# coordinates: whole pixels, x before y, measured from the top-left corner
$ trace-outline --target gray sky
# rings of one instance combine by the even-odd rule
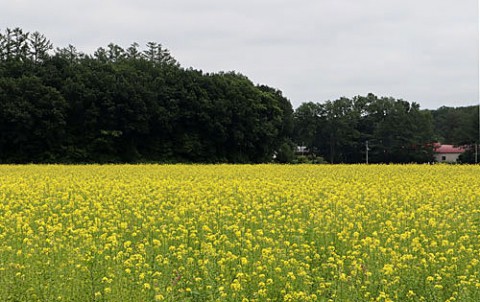
[[[420,103],[422,108],[436,108],[443,105],[458,106],[478,104],[479,74],[478,0],[224,0],[82,0],[0,0],[0,29],[20,27],[26,31],[39,31],[48,37],[57,48],[72,44],[80,51],[89,53],[112,42],[125,47],[134,42],[144,44],[149,41],[159,42],[171,51],[172,55],[185,67],[192,67],[206,72],[237,71],[249,77],[252,81],[280,89],[295,107],[305,101],[323,102],[345,96],[365,95],[370,92],[380,96],[390,96]]]

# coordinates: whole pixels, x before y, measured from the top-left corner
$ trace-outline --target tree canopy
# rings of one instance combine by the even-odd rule
[[[365,161],[368,141],[369,161],[377,163],[429,162],[433,160],[433,143],[437,141],[459,145],[470,145],[478,143],[478,107],[451,108],[443,106],[437,110],[421,110],[418,104],[390,97],[379,97],[372,94],[317,103],[305,102],[294,111],[290,102],[280,90],[264,85],[256,85],[244,75],[234,72],[205,73],[200,70],[182,67],[162,44],[150,41],[142,48],[137,42],[125,47],[111,43],[90,54],[79,52],[74,45],[56,49],[45,36],[37,32],[29,33],[17,27],[0,33],[0,163],[86,163],[151,162],[252,163],[269,162],[276,158],[278,162],[291,162],[294,157],[293,150],[295,146],[306,146],[312,155],[324,158],[331,163],[359,163]]]
[[[479,106],[455,107],[457,108],[443,106],[435,110],[431,111],[434,121],[435,136],[438,141],[445,142],[459,146],[465,146],[467,150],[464,154],[461,155],[460,160],[465,163],[475,163],[475,158],[474,154],[476,145],[480,144],[479,110]]]
[[[343,97],[334,101],[328,101],[324,103],[304,103],[294,112],[295,126],[294,133],[295,141],[303,144],[314,153],[323,156],[331,163],[354,163],[365,162],[368,147],[370,162],[379,163],[391,163],[428,162],[433,160],[433,127],[431,114],[425,111],[421,111],[418,104],[396,99],[384,97],[379,98],[372,94],[365,96],[358,96],[351,99]]]
[[[293,110],[291,104],[278,90],[262,85],[254,85],[246,76],[233,72],[208,74],[198,70],[183,68],[161,44],[150,41],[143,50],[136,42],[126,48],[111,43],[106,48],[100,47],[91,55],[78,52],[74,46],[53,49],[52,44],[42,35],[36,32],[32,34],[16,28],[6,30],[0,37],[0,161],[20,163],[27,162],[132,162],[145,161],[168,162],[227,162],[238,163],[270,161],[274,153],[284,141],[289,140],[293,125]]]

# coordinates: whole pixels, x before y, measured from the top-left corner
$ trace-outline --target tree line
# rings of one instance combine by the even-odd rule
[[[476,107],[461,109],[443,107],[437,110],[421,110],[418,104],[371,94],[321,103],[304,103],[294,111],[290,102],[280,90],[264,85],[256,85],[245,76],[234,72],[205,73],[200,70],[182,67],[166,48],[159,43],[149,42],[143,48],[136,42],[125,48],[112,43],[89,54],[81,53],[72,45],[56,49],[45,36],[37,32],[30,33],[16,27],[0,33],[0,163],[87,163],[148,162],[255,163],[276,161],[287,162],[294,160],[294,148],[298,145],[307,146],[310,156],[323,159],[332,163],[351,163],[364,162],[368,142],[370,162],[426,162],[432,160],[433,142],[438,140],[451,143],[473,144],[477,139],[478,120],[474,119]]]
[[[475,144],[480,145],[480,130],[479,123],[480,119],[479,110],[479,105],[473,106],[459,107],[455,108],[443,106],[435,110],[429,110],[429,111],[433,118],[434,122],[435,141],[448,142],[455,145],[466,147],[466,152],[461,155],[460,158],[461,162],[468,163],[475,163]]]
[[[356,163],[365,162],[368,153],[369,162],[376,163],[424,163],[433,161],[434,144],[438,142],[462,146],[466,146],[468,151],[461,160],[465,162],[472,162],[473,145],[478,142],[478,106],[462,107],[458,108],[442,107],[436,110],[421,110],[419,104],[389,97],[378,97],[372,94],[365,96],[358,96],[351,99],[343,97],[336,100],[322,103],[304,103],[294,112],[294,140],[307,147],[311,155],[318,155],[322,156],[331,163]]]
[[[207,73],[197,70],[183,68],[160,43],[150,42],[143,49],[135,42],[126,49],[112,43],[104,48],[100,47],[91,55],[78,52],[74,46],[54,49],[48,39],[39,33],[30,34],[18,28],[12,30],[8,29],[0,37],[0,161],[4,163],[45,162],[70,162],[75,163],[104,162],[214,162],[253,163],[269,161],[276,150],[288,139],[293,127],[293,108],[280,91],[264,85],[255,85],[246,77],[237,73]]]

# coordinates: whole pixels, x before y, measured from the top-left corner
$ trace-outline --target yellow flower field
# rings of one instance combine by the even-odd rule
[[[269,165],[166,165],[8,166],[0,166],[0,301],[480,301],[480,166],[357,165],[293,166]]]

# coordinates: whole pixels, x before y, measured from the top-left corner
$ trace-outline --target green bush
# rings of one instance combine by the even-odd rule
[[[276,155],[276,162],[281,163],[291,163],[294,161],[295,157],[294,148],[292,145],[287,142],[284,142],[280,147]]]

